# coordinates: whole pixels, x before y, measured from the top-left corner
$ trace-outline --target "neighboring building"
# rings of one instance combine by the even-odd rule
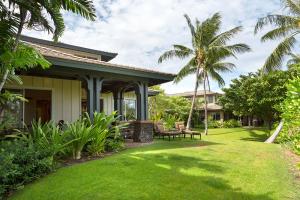
[[[210,91],[206,91],[206,92],[207,97],[206,97],[208,104],[207,103],[208,112],[208,117],[214,120],[225,120],[229,118],[229,114],[225,113],[222,106],[218,104],[218,98],[223,95],[222,94],[217,92]],[[202,90],[198,90],[197,93],[197,103],[202,105],[196,105],[196,109],[194,110],[198,110],[200,113],[200,121],[203,121],[204,119],[204,91]],[[184,97],[190,99],[192,99],[194,92],[185,92],[181,93],[169,94],[169,96],[179,96]]]
[[[135,120],[142,121],[148,119],[148,87],[166,82],[173,81],[174,74],[160,72],[156,71],[129,66],[109,63],[117,54],[60,43],[23,36],[21,41],[37,49],[53,65],[48,69],[44,70],[37,67],[31,70],[17,72],[21,77],[23,81],[23,85],[7,83],[5,88],[24,95],[28,101],[15,106],[15,117],[19,119],[20,126],[24,123],[28,125],[32,120],[40,118],[44,121],[53,120],[56,122],[63,120],[66,122],[71,122],[77,120],[81,115],[85,111],[91,114],[95,111],[102,111],[108,114],[115,110],[121,115],[123,120]]]

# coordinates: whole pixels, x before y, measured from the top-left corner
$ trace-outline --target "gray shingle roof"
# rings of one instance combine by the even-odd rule
[[[103,65],[111,67],[118,68],[129,69],[135,71],[149,72],[159,74],[167,75],[171,76],[175,76],[175,74],[167,73],[154,70],[147,69],[143,68],[125,65],[115,64],[106,62],[99,60],[87,58],[80,57],[73,54],[64,52],[60,50],[54,49],[50,47],[47,47],[37,44],[31,42],[23,41],[25,43],[31,46],[39,51],[43,56],[53,58],[58,58],[68,60],[79,61],[79,62],[95,64]]]

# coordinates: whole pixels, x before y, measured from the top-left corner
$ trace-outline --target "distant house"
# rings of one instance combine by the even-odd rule
[[[217,92],[210,91],[206,91],[208,106],[207,104],[208,112],[208,116],[213,120],[226,120],[230,118],[232,116],[228,113],[225,113],[222,106],[218,103],[218,98],[223,95],[222,94]],[[201,105],[196,105],[196,109],[200,114],[200,121],[203,121],[204,119],[204,91],[202,90],[198,90],[197,93],[197,103]],[[169,94],[169,96],[179,96],[184,97],[190,99],[192,99],[194,92],[185,92],[181,93]]]
[[[122,120],[132,120],[143,121],[148,119],[148,87],[174,80],[174,74],[160,72],[152,70],[130,66],[110,63],[110,61],[117,56],[117,53],[112,53],[61,43],[55,43],[51,41],[44,40],[23,36],[21,41],[37,49],[52,65],[49,69],[43,70],[38,67],[28,71],[22,71],[16,72],[22,77],[23,85],[19,85],[11,83],[6,83],[5,88],[24,95],[28,101],[15,106],[15,118],[19,120],[19,125],[29,124],[32,120],[40,118],[43,122],[51,120],[57,121],[71,122],[77,120],[83,112],[88,112],[91,116],[94,111],[102,112],[109,114],[115,110],[120,114]]]

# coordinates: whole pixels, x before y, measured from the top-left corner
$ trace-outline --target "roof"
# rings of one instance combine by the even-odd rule
[[[64,66],[82,69],[96,71],[114,73],[126,75],[136,76],[148,78],[157,80],[161,80],[161,83],[165,82],[172,81],[176,75],[174,74],[162,72],[157,71],[148,69],[125,65],[115,64],[106,62],[99,60],[87,58],[80,57],[73,54],[64,52],[50,47],[46,47],[39,44],[33,42],[23,41],[25,43],[31,46],[36,49],[50,62],[54,65],[60,66]]]
[[[176,96],[189,97],[194,95],[194,91],[187,91],[189,92],[176,93],[172,94],[168,94],[168,96]],[[221,95],[222,94],[217,92],[211,91],[206,91],[206,95],[212,95],[217,94]],[[203,96],[204,94],[204,90],[198,90],[197,92],[197,96]]]
[[[22,35],[21,38],[22,41],[30,42],[32,43],[44,45],[50,46],[63,48],[78,51],[85,52],[94,54],[101,55],[101,59],[104,61],[109,61],[116,57],[119,54],[115,53],[114,53],[103,51],[93,49],[82,47],[77,46],[64,43],[50,41],[36,38]]]
[[[208,105],[207,103],[207,110],[211,111],[216,110],[222,110],[223,108],[223,107],[217,104],[213,103],[209,103]],[[204,110],[204,105],[198,108],[200,110]]]

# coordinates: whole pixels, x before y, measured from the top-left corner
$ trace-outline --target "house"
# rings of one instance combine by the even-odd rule
[[[37,67],[31,70],[17,72],[21,77],[23,81],[23,85],[19,85],[10,83],[6,84],[5,88],[24,95],[28,101],[16,106],[15,116],[18,120],[20,125],[24,123],[29,125],[32,120],[40,118],[43,121],[53,120],[57,122],[61,120],[65,122],[71,122],[77,120],[83,112],[88,112],[91,116],[94,111],[102,111],[108,114],[116,110],[121,116],[121,120],[131,120],[144,121],[148,119],[148,87],[174,80],[174,74],[160,72],[142,68],[111,63],[110,61],[116,57],[118,53],[113,53],[102,51],[61,43],[55,43],[51,41],[43,40],[26,36],[22,36],[22,41],[27,44],[37,49],[52,65],[49,69],[44,70]]]
[[[223,95],[222,94],[217,92],[210,91],[206,91],[207,106],[208,112],[208,117],[213,120],[221,120],[221,121],[229,119],[232,116],[228,113],[225,113],[222,106],[219,104],[218,103],[218,98]],[[204,91],[202,90],[198,90],[197,93],[197,102],[201,105],[196,105],[196,110],[199,112],[200,116],[200,121],[203,121],[204,119]],[[181,93],[169,94],[169,96],[179,96],[184,97],[190,99],[192,99],[194,93],[193,91],[191,92],[185,92]]]

